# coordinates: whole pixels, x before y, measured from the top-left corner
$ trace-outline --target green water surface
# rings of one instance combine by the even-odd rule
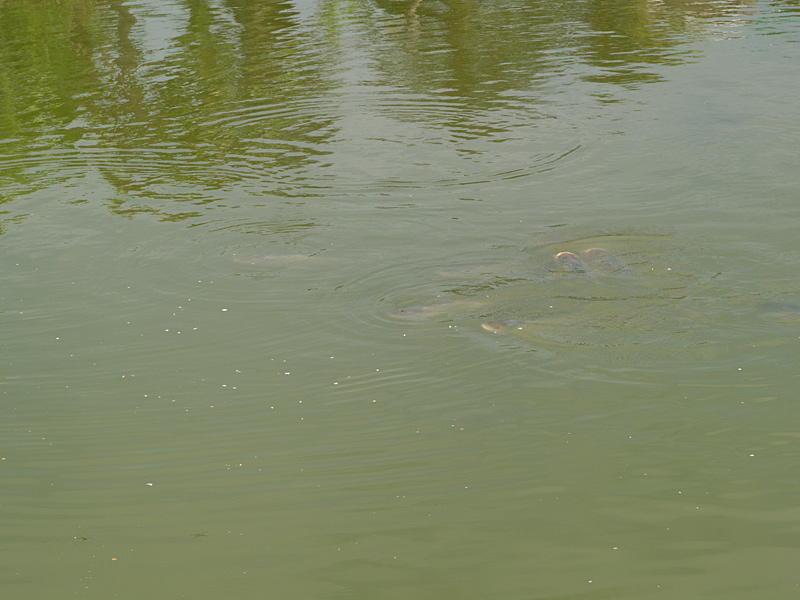
[[[60,2],[0,0],[0,592],[4,598],[173,599],[710,599],[795,598],[800,587],[798,536],[800,301],[799,268],[800,8],[792,1],[451,1],[64,0]],[[609,250],[625,269],[563,272],[552,259],[560,251],[583,253],[594,246]],[[511,328],[491,334],[486,322],[512,323]]]

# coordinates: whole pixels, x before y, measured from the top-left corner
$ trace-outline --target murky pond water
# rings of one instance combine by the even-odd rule
[[[795,2],[425,2],[87,1],[0,3],[0,319],[3,329],[0,377],[0,512],[4,525],[0,588],[15,598],[262,598],[663,598],[792,597],[797,591],[795,468],[800,467],[796,366],[800,360],[797,139],[800,134],[800,8]]]

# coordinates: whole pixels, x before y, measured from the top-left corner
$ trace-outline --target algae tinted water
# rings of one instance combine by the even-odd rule
[[[487,2],[77,2],[0,4],[0,237],[2,348],[0,403],[3,545],[0,586],[16,598],[220,598],[663,598],[789,597],[797,589],[795,527],[799,421],[795,408],[798,350],[797,162],[798,14],[793,3]],[[601,247],[621,260],[630,272],[554,273],[553,256]],[[497,321],[541,324],[527,335],[489,332],[481,325]],[[398,310],[450,304],[420,318],[393,319]]]

